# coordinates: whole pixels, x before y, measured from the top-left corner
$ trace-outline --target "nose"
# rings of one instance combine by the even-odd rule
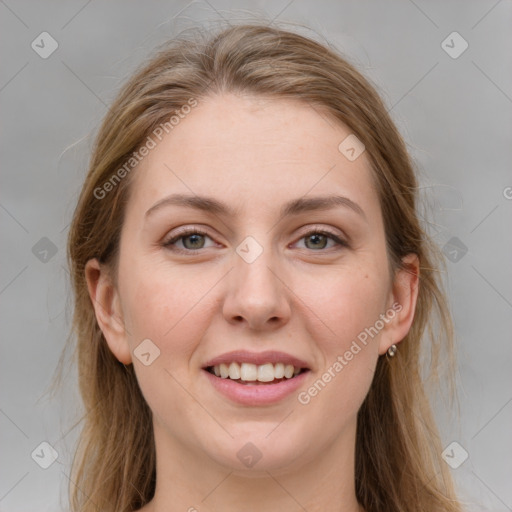
[[[278,329],[289,321],[291,311],[289,299],[291,292],[286,282],[286,278],[273,257],[270,250],[265,250],[256,260],[249,263],[235,253],[233,256],[234,260],[234,268],[228,275],[227,290],[223,306],[223,313],[225,320],[234,325],[246,325],[248,329],[261,331]]]

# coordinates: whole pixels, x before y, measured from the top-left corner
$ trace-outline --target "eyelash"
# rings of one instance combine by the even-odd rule
[[[185,254],[196,253],[202,249],[184,249],[172,248],[172,245],[181,239],[191,235],[202,235],[211,238],[207,232],[199,228],[187,228],[182,231],[170,239],[162,243],[162,246],[176,252]],[[313,229],[302,236],[299,240],[306,238],[314,234],[324,235],[332,240],[341,247],[348,248],[349,244],[344,240],[339,238],[336,234],[324,229]],[[321,249],[317,251],[311,250],[314,252],[324,252],[328,249]]]

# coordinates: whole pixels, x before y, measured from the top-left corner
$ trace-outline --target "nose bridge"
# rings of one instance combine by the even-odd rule
[[[236,247],[236,255],[234,259],[235,270],[233,278],[236,280],[236,289],[251,292],[252,300],[255,301],[268,302],[276,296],[279,287],[276,278],[275,271],[270,270],[275,266],[275,256],[272,252],[272,246],[268,235],[262,244],[252,236],[248,236]]]
[[[236,248],[233,257],[233,270],[230,274],[229,288],[224,305],[224,313],[228,321],[240,321],[245,320],[251,327],[262,328],[268,324],[275,325],[278,319],[280,324],[286,321],[289,316],[289,307],[287,297],[286,288],[278,274],[276,256],[272,251],[270,236],[265,237],[265,241],[261,243],[254,237],[248,235]]]

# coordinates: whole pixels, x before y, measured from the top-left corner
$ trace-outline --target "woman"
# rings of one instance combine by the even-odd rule
[[[372,86],[344,59],[318,43],[287,31],[256,25],[238,25],[211,36],[173,41],[127,82],[103,121],[69,234],[68,251],[75,296],[74,329],[77,337],[80,389],[87,412],[72,475],[72,510],[77,511],[315,511],[460,511],[420,375],[423,342],[436,372],[439,352],[451,362],[451,324],[434,265],[437,255],[416,218],[417,184],[403,141]],[[434,315],[438,317],[439,332],[433,332]]]

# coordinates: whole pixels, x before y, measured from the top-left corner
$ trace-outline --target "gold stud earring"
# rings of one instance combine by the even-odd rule
[[[389,358],[393,358],[397,352],[397,348],[396,344],[394,344],[390,346],[387,351],[387,355]]]

